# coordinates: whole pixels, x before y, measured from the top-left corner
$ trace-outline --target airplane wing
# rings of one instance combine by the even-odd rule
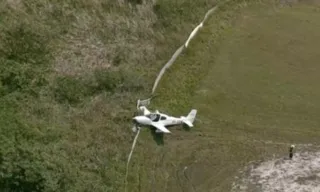
[[[146,115],[150,114],[151,113],[145,106],[141,106],[140,109],[142,112],[143,110],[143,114]]]
[[[171,133],[166,127],[161,124],[157,123],[152,123],[151,125],[165,133]]]

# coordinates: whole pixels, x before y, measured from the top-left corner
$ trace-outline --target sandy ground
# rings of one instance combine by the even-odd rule
[[[237,180],[233,185],[232,192],[320,192],[320,151],[305,151],[303,152],[296,152],[292,160],[285,158],[278,159],[274,159],[264,162],[258,164],[254,163],[251,164],[241,172],[242,177],[237,179]]]

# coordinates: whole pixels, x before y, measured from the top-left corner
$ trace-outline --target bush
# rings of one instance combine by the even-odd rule
[[[100,91],[114,92],[117,87],[123,82],[123,75],[122,73],[118,71],[108,70],[96,70],[94,73],[95,79],[98,85],[97,86],[97,90]]]
[[[132,72],[126,71],[102,70],[95,70],[93,80],[91,79],[78,78],[67,76],[57,77],[54,88],[54,96],[56,100],[60,103],[64,103],[66,102],[70,104],[77,104],[87,97],[89,97],[102,92],[107,92],[113,94],[117,92],[135,92],[143,90],[144,88],[143,82],[140,77],[139,77]]]
[[[142,78],[136,74],[132,72],[127,72],[123,78],[121,83],[119,87],[122,93],[123,92],[136,92],[144,90],[145,86],[146,86],[146,82],[144,82]]]
[[[25,24],[21,24],[11,29],[2,31],[1,40],[2,47],[0,51],[3,57],[9,60],[15,61],[22,64],[44,65],[45,65],[48,58],[49,52],[47,46],[49,42],[45,37],[33,32],[32,30],[29,30],[28,26],[24,25]]]
[[[103,90],[109,92],[119,91],[120,92],[134,92],[143,90],[144,87],[143,84],[144,83],[138,75],[131,71],[125,70],[114,71],[110,70],[106,70],[102,71],[96,71],[95,76],[96,80],[98,84],[98,90]]]
[[[89,82],[82,79],[78,79],[73,77],[65,76],[61,77],[57,77],[56,82],[56,84],[54,90],[54,96],[57,101],[61,103],[65,103],[66,102],[70,104],[76,104],[80,102],[84,97],[92,95],[94,92],[94,86],[89,84]]]
[[[49,57],[50,57],[49,50],[46,46],[48,42],[45,38],[29,30],[28,31],[28,26],[21,24],[16,27],[12,27],[11,29],[2,30],[0,36],[1,40],[0,45],[0,78],[1,86],[0,90],[1,96],[9,94],[16,91],[36,95],[39,93],[39,88],[47,84],[45,71],[48,65]]]
[[[41,88],[46,85],[48,84],[44,73],[42,73],[37,69],[33,68],[31,65],[21,66],[18,62],[8,60],[4,62],[2,58],[2,64],[0,67],[0,81],[1,85],[0,90],[0,96],[3,96],[16,92],[26,93],[33,96],[38,96]]]
[[[0,131],[0,185],[1,191],[42,191],[43,187],[43,178],[41,175],[41,170],[38,163],[42,164],[35,155],[38,155],[34,153],[30,147],[31,141],[35,135],[30,128],[26,126],[18,120],[15,109],[8,107],[2,109],[0,113],[0,123],[2,127]]]

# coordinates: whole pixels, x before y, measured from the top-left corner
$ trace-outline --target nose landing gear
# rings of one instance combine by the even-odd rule
[[[132,131],[135,133],[141,128],[135,119],[134,121],[133,119],[133,124],[134,124],[132,128]]]

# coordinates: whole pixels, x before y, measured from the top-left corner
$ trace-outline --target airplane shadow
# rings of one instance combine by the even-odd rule
[[[156,133],[156,128],[152,127],[149,127],[150,132],[153,138],[157,145],[164,145],[164,135],[166,134],[162,133]],[[188,125],[184,124],[182,125],[182,129],[189,132],[191,129]],[[167,126],[167,128],[174,127],[172,126]]]
[[[186,131],[190,131],[191,129],[188,125],[184,124],[183,123],[182,128]]]
[[[156,128],[150,128],[150,132],[153,137],[154,141],[158,144],[156,145],[164,145],[164,133],[158,133],[154,132],[156,131]]]

